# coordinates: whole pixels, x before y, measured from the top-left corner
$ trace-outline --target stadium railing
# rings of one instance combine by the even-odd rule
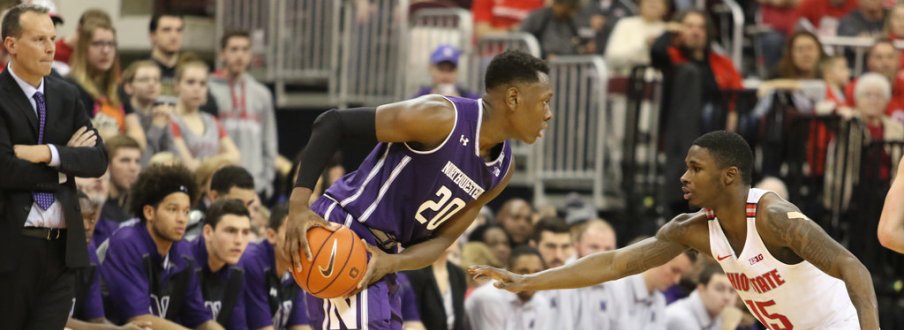
[[[405,0],[371,0],[363,8],[350,2],[344,9],[344,21],[340,67],[339,102],[343,107],[348,104],[362,104],[373,105],[394,102],[405,98],[403,91],[407,59],[408,35],[409,30],[408,21],[409,2]]]
[[[549,187],[572,189],[590,190],[594,205],[599,208],[607,208],[603,197],[604,181],[604,170],[607,154],[605,141],[607,121],[608,85],[609,78],[606,66],[602,58],[598,56],[559,56],[549,60],[550,72],[550,82],[555,93],[550,105],[554,112],[555,120],[550,122],[543,138],[538,140],[533,148],[534,182],[534,202],[541,206],[545,200],[545,189]]]

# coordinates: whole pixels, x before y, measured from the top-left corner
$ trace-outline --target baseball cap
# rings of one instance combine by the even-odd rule
[[[438,64],[442,62],[449,62],[457,67],[459,58],[461,54],[461,51],[455,47],[447,44],[441,44],[434,50],[430,57],[430,63],[434,65]]]

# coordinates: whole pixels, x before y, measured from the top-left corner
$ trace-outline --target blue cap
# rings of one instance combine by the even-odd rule
[[[430,57],[430,63],[434,65],[438,64],[442,62],[449,62],[457,67],[459,58],[461,54],[461,51],[455,47],[447,44],[441,44],[433,52]]]

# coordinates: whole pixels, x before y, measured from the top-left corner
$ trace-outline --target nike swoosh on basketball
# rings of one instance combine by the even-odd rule
[[[730,257],[731,257],[731,255],[728,255],[724,256],[717,256],[717,260],[720,261],[721,261]]]
[[[337,241],[339,240],[334,239],[333,241],[332,250],[330,256],[329,262],[326,268],[320,266],[318,267],[323,277],[329,277],[332,275],[334,267],[335,258],[337,250]]]

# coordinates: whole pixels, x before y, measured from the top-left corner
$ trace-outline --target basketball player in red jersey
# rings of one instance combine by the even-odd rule
[[[496,280],[496,286],[510,291],[563,289],[583,287],[628,276],[662,264],[689,248],[713,255],[718,261],[750,311],[769,329],[879,329],[877,303],[870,274],[858,259],[830,237],[815,223],[802,214],[797,207],[768,191],[751,188],[752,152],[748,144],[737,134],[720,131],[706,134],[695,140],[686,157],[687,170],[681,178],[685,200],[704,209],[699,213],[679,215],[660,229],[656,236],[618,250],[593,254],[569,265],[530,275],[519,275],[483,265],[468,270],[475,277],[487,276]]]

